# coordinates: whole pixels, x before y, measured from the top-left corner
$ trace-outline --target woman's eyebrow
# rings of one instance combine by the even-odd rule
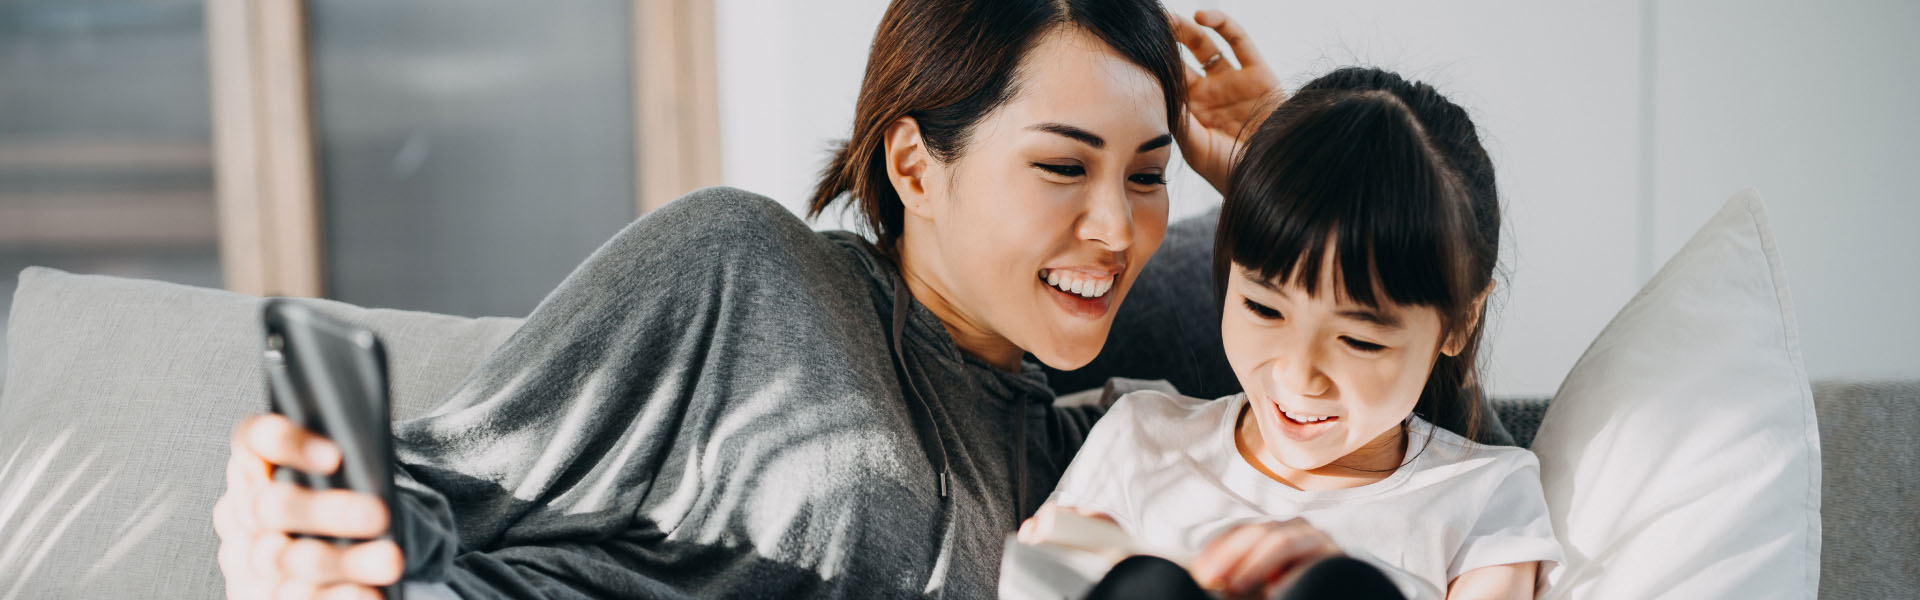
[[[1032,125],[1026,129],[1060,135],[1080,142],[1097,150],[1106,148],[1106,142],[1103,138],[1087,130],[1066,124],[1049,122]],[[1142,144],[1135,152],[1143,153],[1169,145],[1173,140],[1172,134],[1162,134]]]

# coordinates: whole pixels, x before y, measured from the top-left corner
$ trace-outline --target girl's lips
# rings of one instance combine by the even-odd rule
[[[1300,442],[1306,442],[1318,438],[1339,422],[1339,417],[1329,417],[1323,420],[1310,423],[1302,423],[1286,416],[1276,403],[1268,402],[1266,404],[1280,425],[1281,433],[1290,439]]]

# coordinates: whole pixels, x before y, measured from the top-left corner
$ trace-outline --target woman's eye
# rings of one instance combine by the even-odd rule
[[[1248,299],[1244,299],[1243,301],[1247,309],[1262,319],[1271,320],[1275,320],[1280,319],[1282,315],[1276,310]]]
[[[1348,345],[1356,350],[1369,353],[1378,352],[1385,349],[1385,346],[1348,337],[1340,338]]]
[[[1129,177],[1130,181],[1138,185],[1154,186],[1163,185],[1167,183],[1163,175],[1159,173],[1144,173]]]
[[[1052,174],[1067,177],[1079,177],[1085,175],[1085,169],[1082,165],[1066,164],[1053,164],[1036,162],[1031,165]]]

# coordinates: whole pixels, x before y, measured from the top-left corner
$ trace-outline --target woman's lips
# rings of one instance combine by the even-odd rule
[[[1099,319],[1104,317],[1110,312],[1119,288],[1120,276],[1116,274],[1101,295],[1091,298],[1068,292],[1054,286],[1044,279],[1036,281],[1060,307],[1071,316],[1088,319]]]

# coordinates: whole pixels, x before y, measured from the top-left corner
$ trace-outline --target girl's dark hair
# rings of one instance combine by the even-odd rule
[[[1170,131],[1178,131],[1186,90],[1182,65],[1167,15],[1155,0],[894,0],[885,13],[873,40],[857,105],[851,138],[837,147],[812,196],[808,216],[817,216],[843,195],[850,197],[877,238],[876,245],[884,252],[893,253],[902,227],[904,208],[885,171],[884,144],[887,126],[904,115],[916,119],[928,151],[939,161],[949,162],[963,154],[972,129],[987,113],[1011,100],[1019,91],[1021,58],[1046,34],[1060,27],[1077,27],[1102,40],[1125,59],[1145,69],[1162,87]]]
[[[1449,335],[1466,335],[1462,351],[1455,356],[1439,355],[1414,412],[1434,424],[1478,440],[1481,404],[1476,359],[1485,323],[1485,306],[1474,316],[1475,299],[1491,285],[1497,256],[1500,216],[1492,165],[1466,112],[1430,87],[1375,68],[1345,68],[1318,78],[1278,106],[1253,134],[1229,177],[1215,245],[1214,280],[1222,307],[1231,263],[1240,265],[1265,279],[1283,284],[1295,281],[1314,294],[1325,252],[1332,241],[1341,289],[1331,291],[1359,304],[1377,307],[1383,298],[1395,304],[1432,307],[1441,315],[1443,344]],[[1472,331],[1459,331],[1472,321]]]

